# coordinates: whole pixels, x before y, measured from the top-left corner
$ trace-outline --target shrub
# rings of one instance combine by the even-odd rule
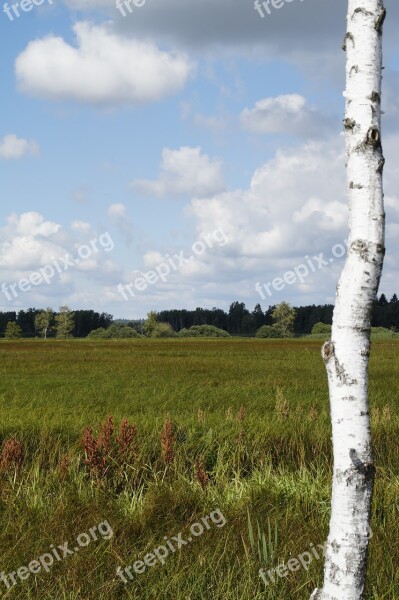
[[[153,329],[152,330],[150,338],[151,337],[158,338],[162,338],[175,337],[176,333],[169,323],[157,323]]]
[[[274,326],[264,325],[257,330],[256,335],[257,338],[283,338],[284,336],[283,332],[281,330],[278,326],[272,325]]]
[[[399,337],[397,333],[392,330],[382,327],[372,327],[371,330],[371,334],[374,339],[390,339]]]
[[[332,329],[331,325],[323,323],[324,322],[317,322],[313,327],[311,333],[314,334],[331,334],[331,329]]]
[[[208,325],[204,324],[206,325],[193,326],[188,329],[183,329],[178,332],[179,337],[230,337],[230,334],[224,330],[212,325]]]
[[[192,331],[189,330],[191,329],[183,328],[177,333],[178,337],[198,337],[198,335],[196,332]]]
[[[87,337],[94,339],[117,339],[138,338],[143,336],[134,329],[130,327],[123,325],[117,324],[113,324],[107,329],[103,328],[99,328],[92,331]]]
[[[103,338],[107,337],[105,335],[107,330],[105,328],[101,327],[100,328],[93,330],[89,333],[87,337],[89,338],[93,338],[97,339],[99,338]]]

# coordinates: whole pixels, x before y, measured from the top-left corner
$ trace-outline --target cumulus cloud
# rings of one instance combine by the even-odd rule
[[[308,142],[297,147],[278,150],[273,158],[256,170],[247,189],[221,193],[209,198],[196,198],[191,201],[188,212],[195,217],[199,238],[215,227],[221,226],[230,242],[202,261],[206,268],[198,271],[192,281],[195,288],[209,295],[213,285],[216,298],[220,289],[229,290],[230,297],[250,298],[252,302],[261,299],[254,291],[256,282],[269,282],[302,263],[306,263],[306,258],[323,254],[329,265],[311,272],[304,283],[285,287],[280,294],[275,293],[270,303],[287,298],[298,304],[333,301],[336,283],[344,261],[334,257],[334,247],[344,248],[348,232],[348,215],[346,191],[345,152],[342,135],[319,141]],[[388,294],[396,291],[394,273],[398,271],[396,244],[399,227],[399,172],[390,160],[395,156],[398,137],[394,135],[386,138],[385,149],[387,158],[386,183],[387,233],[387,254],[382,287]]]
[[[201,148],[182,147],[177,150],[165,148],[162,153],[161,173],[157,181],[136,179],[132,183],[133,187],[143,194],[160,197],[173,196],[194,196],[207,197],[225,190],[225,185],[219,160],[211,160],[206,154],[202,154]]]
[[[0,159],[20,159],[27,155],[34,156],[38,156],[40,152],[39,145],[33,140],[28,140],[23,138],[19,138],[14,134],[5,135],[0,142]]]
[[[43,215],[33,211],[20,214],[13,213],[7,218],[5,226],[0,229],[0,279],[7,280],[14,280],[23,277],[29,277],[32,272],[46,266],[52,266],[54,273],[54,283],[62,284],[71,282],[70,273],[82,271],[86,273],[91,270],[93,279],[101,278],[102,274],[109,273],[119,269],[111,262],[109,252],[114,248],[114,243],[109,233],[98,234],[93,230],[90,224],[82,221],[74,221],[71,225],[70,229],[64,228],[59,224],[45,219]],[[73,263],[63,261],[68,254]],[[85,246],[83,255],[79,252]],[[93,246],[92,241],[97,241]]]
[[[217,243],[194,260],[189,260],[168,275],[167,281],[150,286],[141,294],[135,295],[135,303],[147,307],[197,306],[206,303],[214,306],[237,297],[254,304],[260,299],[255,290],[256,281],[268,281],[303,262],[305,255],[331,251],[334,246],[344,242],[347,232],[347,211],[344,161],[345,155],[342,137],[337,136],[328,140],[303,144],[297,148],[280,149],[272,159],[258,168],[253,175],[248,189],[219,192],[211,196],[193,198],[185,210],[196,222],[196,231],[192,241],[206,239],[219,228],[223,233],[223,243]],[[341,263],[337,262],[329,268],[312,275],[304,284],[285,291],[286,296],[295,293],[295,301],[323,301],[333,295]],[[142,257],[143,271],[154,268],[165,260],[165,256],[171,256],[184,249],[167,247],[147,248]],[[136,272],[125,272],[124,282],[135,281]],[[193,250],[185,247],[184,256],[189,257]]]
[[[61,226],[54,222],[45,220],[43,216],[36,212],[29,212],[19,215],[13,213],[8,217],[6,226],[0,230],[1,237],[0,246],[0,268],[19,271],[32,268],[38,264],[42,265],[48,263],[59,251],[59,244],[57,235],[60,230]]]
[[[326,231],[335,231],[345,226],[347,222],[347,206],[341,202],[333,200],[326,202],[319,198],[310,198],[304,205],[302,208],[294,212],[292,216],[293,223],[307,223],[311,220],[317,224],[320,229]]]
[[[306,143],[297,148],[282,149],[269,161],[255,171],[248,189],[222,193],[206,199],[192,199],[189,211],[196,218],[198,235],[205,234],[211,227],[222,226],[229,240],[229,244],[219,250],[218,269],[221,279],[241,281],[251,278],[274,277],[297,264],[308,253],[328,252],[335,244],[343,241],[346,234],[347,215],[343,140],[338,136],[325,141]]]
[[[259,100],[252,109],[247,108],[242,111],[241,116],[241,124],[245,129],[259,133],[268,134],[274,134],[278,133],[289,134],[309,139],[322,138],[334,127],[336,120],[323,116],[317,109],[313,108],[309,105],[304,97],[298,94],[289,94],[266,98]]]
[[[26,48],[16,59],[15,70],[18,86],[21,91],[38,97],[56,100],[73,100],[87,103],[109,105],[131,104],[136,105],[160,100],[166,96],[180,92],[184,87],[192,71],[192,65],[184,53],[178,52],[168,52],[159,50],[156,45],[149,41],[138,41],[118,35],[105,25],[95,25],[88,22],[78,22],[73,28],[76,38],[76,47],[69,45],[63,38],[52,35],[30,42]]]
[[[166,282],[150,286],[134,298],[136,314],[144,314],[151,308],[159,310],[163,308],[227,305],[234,298],[243,299],[250,307],[262,299],[254,289],[257,282],[264,284],[305,262],[305,256],[316,256],[323,252],[326,259],[330,258],[334,245],[343,244],[348,232],[347,217],[344,144],[342,135],[304,144],[294,148],[282,148],[267,162],[256,169],[247,188],[220,192],[208,197],[193,198],[187,208],[188,213],[195,218],[196,228],[191,241],[204,239],[218,228],[222,229],[229,243],[214,244],[212,248],[172,271]],[[9,216],[7,225],[1,232],[0,264],[7,271],[41,266],[59,252],[65,253],[69,243],[63,241],[60,226],[35,213]],[[75,286],[75,273],[71,270],[58,286],[70,294],[61,300],[98,304],[95,298],[101,288],[101,303],[131,317],[132,304],[124,302],[117,288],[119,282],[132,282],[140,271],[124,270],[105,256],[94,268],[88,261],[86,274],[91,277],[90,290]],[[386,138],[385,148],[387,159],[387,190],[388,249],[382,290],[389,294],[395,292],[397,265],[395,247],[399,225],[399,174],[393,161],[398,141],[397,135]],[[285,299],[297,304],[331,301],[344,259],[335,259],[333,263],[311,273],[302,284],[296,282],[262,301],[265,306]],[[193,248],[174,247],[143,248],[141,263],[143,272],[154,268],[170,256],[184,249],[184,256],[189,257]],[[126,207],[120,203],[109,206],[108,214],[111,219],[126,219]],[[88,243],[89,223],[74,220],[72,230],[82,235],[84,243]],[[17,241],[25,237],[24,248],[18,248]],[[26,256],[35,257],[34,264],[27,262]],[[29,241],[31,251],[26,250]]]

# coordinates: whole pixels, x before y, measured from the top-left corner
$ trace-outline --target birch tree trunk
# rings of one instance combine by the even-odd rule
[[[347,74],[345,128],[350,226],[348,256],[337,289],[331,340],[323,346],[322,354],[326,365],[329,385],[333,439],[334,463],[330,528],[327,542],[323,589],[313,591],[312,600],[364,600],[374,474],[371,446],[368,395],[368,371],[372,306],[378,290],[384,258],[384,229],[385,222],[382,181],[384,162],[381,144],[381,110],[382,28],[385,16],[383,0],[349,0],[346,37],[344,47],[347,53]]]

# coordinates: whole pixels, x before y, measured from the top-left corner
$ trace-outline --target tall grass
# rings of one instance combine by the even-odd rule
[[[0,580],[0,589],[5,598],[106,600],[121,598],[196,600],[204,598],[227,600],[307,598],[322,578],[322,561],[313,561],[308,571],[300,570],[265,586],[258,574],[259,568],[272,568],[324,541],[328,529],[331,470],[330,429],[326,381],[318,341],[244,340],[182,340],[2,342],[0,346],[0,404],[2,411],[0,473],[0,572],[16,571],[55,545],[70,541],[106,519],[115,531],[112,539],[94,541],[76,555],[56,563],[49,573],[34,574],[8,591]],[[378,600],[399,598],[398,548],[399,486],[399,421],[396,403],[399,389],[398,345],[394,340],[374,343],[371,367],[371,409],[377,473],[367,598]],[[168,557],[165,564],[152,567],[125,586],[116,575],[116,568],[133,562],[218,507],[227,519],[225,528],[209,530],[189,546]]]

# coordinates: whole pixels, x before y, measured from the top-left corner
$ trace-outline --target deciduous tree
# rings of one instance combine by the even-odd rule
[[[66,338],[71,337],[74,326],[74,314],[68,306],[61,306],[58,313],[55,318],[56,324],[56,338]]]
[[[48,331],[50,330],[50,325],[53,318],[53,310],[50,308],[45,309],[47,310],[42,311],[36,315],[35,320],[35,328],[46,340]]]
[[[16,339],[21,338],[21,327],[14,321],[9,321],[7,324],[5,331],[4,337],[7,339]]]
[[[330,396],[334,458],[332,499],[330,529],[327,543],[323,588],[314,592],[310,598],[320,600],[364,600],[374,475],[374,468],[371,447],[368,396],[368,371],[370,348],[371,312],[378,290],[384,258],[384,210],[382,181],[384,162],[381,143],[381,97],[382,33],[385,11],[382,0],[349,0],[345,46],[347,54],[347,75],[345,128],[350,225],[348,255],[337,289],[331,340],[324,345],[322,353],[327,368]]]
[[[145,332],[148,337],[152,336],[154,331],[158,324],[158,321],[156,312],[152,311],[147,314],[147,320],[145,321],[144,328]]]
[[[294,308],[290,306],[287,302],[282,302],[274,308],[272,313],[272,317],[274,321],[273,327],[276,327],[281,333],[283,337],[292,337],[294,334],[294,325],[296,312]]]

